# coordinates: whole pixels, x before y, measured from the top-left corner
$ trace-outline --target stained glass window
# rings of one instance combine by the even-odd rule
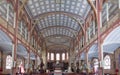
[[[60,54],[58,52],[56,55],[56,60],[60,60]]]
[[[62,60],[65,60],[65,53],[62,53]]]
[[[104,58],[104,69],[110,69],[111,68],[110,65],[111,67],[111,62],[109,54],[108,56],[107,54]]]
[[[51,60],[54,60],[54,53],[51,53]]]
[[[11,69],[12,67],[12,56],[8,55],[6,58],[6,69]]]

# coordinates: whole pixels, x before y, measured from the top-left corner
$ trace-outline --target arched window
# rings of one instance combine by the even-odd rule
[[[54,53],[51,53],[51,60],[54,60]]]
[[[9,54],[6,58],[6,69],[11,69],[12,67],[12,58]]]
[[[111,62],[109,54],[108,56],[107,54],[104,58],[104,69],[110,69],[111,68],[110,65],[111,67]]]
[[[65,60],[65,53],[62,53],[62,60]]]
[[[14,14],[14,9],[12,4],[6,0],[0,0],[0,15],[4,20],[8,21],[9,24],[7,25],[13,25],[14,21],[13,22]]]
[[[24,20],[21,20],[19,23],[18,31],[20,35],[21,34],[25,39],[28,39],[28,29],[26,24]],[[35,45],[35,42],[34,43]]]
[[[56,55],[56,60],[60,60],[60,54],[58,52]]]

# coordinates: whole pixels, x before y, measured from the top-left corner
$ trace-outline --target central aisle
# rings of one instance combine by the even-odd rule
[[[63,70],[58,69],[54,70],[54,75],[62,75],[62,71]]]

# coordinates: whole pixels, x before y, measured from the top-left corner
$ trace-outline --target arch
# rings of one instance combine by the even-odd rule
[[[24,58],[28,58],[28,54],[27,56],[28,53],[28,50],[27,49],[23,44],[19,43],[18,44],[17,49],[17,53],[19,56],[23,56]]]
[[[48,32],[54,29],[53,28],[57,31],[59,30],[56,27],[55,28],[54,27],[48,28],[41,32],[42,34],[44,34],[43,36],[46,37],[46,36],[44,33],[47,31]],[[75,34],[76,32],[73,31],[72,30],[69,30],[68,29],[66,30],[66,28],[61,28],[61,29],[63,29],[63,31],[67,32],[67,31],[70,32],[73,35],[69,37],[73,37],[73,36],[76,36],[76,34]],[[60,33],[58,35],[61,34],[62,35],[70,36],[62,33],[62,34]],[[56,35],[54,31],[52,35]],[[50,35],[47,35],[47,36],[50,36],[51,34]],[[59,29],[60,30],[60,28]],[[45,35],[45,36],[44,35]]]
[[[116,21],[111,25],[110,24],[111,28],[110,26],[106,32],[103,32],[106,34],[103,34],[103,38],[101,39],[105,40],[105,39],[111,32],[112,31],[118,27],[120,26],[120,20],[119,19]]]
[[[61,14],[69,16],[73,16],[80,19],[84,21],[84,18],[81,16],[73,13],[62,11],[53,11],[51,12],[44,13],[42,14],[36,15],[33,19],[39,18],[39,17],[43,18],[49,15],[56,14]]]
[[[62,37],[70,40],[71,39],[73,38],[65,35],[59,35],[55,34],[57,35],[51,35],[46,37],[46,39],[47,39],[59,36],[60,37]]]
[[[90,61],[93,57],[97,58],[98,56],[98,44],[96,43],[94,43],[90,48],[88,51],[88,58]]]
[[[0,45],[1,51],[3,51],[5,53],[9,54],[12,52],[11,48],[12,50],[11,46],[12,48],[12,43],[13,41],[11,37],[9,36],[7,32],[1,29],[0,30],[0,36],[1,34],[0,39]]]
[[[0,40],[9,41],[7,42],[12,42],[13,40],[11,36],[5,31],[1,29],[0,30],[0,35],[3,35],[0,37],[1,39]]]
[[[80,56],[80,60],[85,60],[85,52],[82,52]]]
[[[63,49],[68,50],[69,48],[70,47],[62,44],[60,45],[61,44],[57,45],[50,45],[48,46],[48,50],[49,50],[53,48],[61,48],[61,45]]]
[[[45,37],[47,38],[52,37],[57,37],[58,36],[62,37],[66,37],[70,39],[72,39],[72,37],[67,35],[63,35],[59,34],[60,35],[56,34],[54,35],[50,35]]]
[[[7,55],[6,60],[6,69],[11,69],[12,67],[12,56],[11,55]]]
[[[35,53],[31,52],[30,53],[30,58],[31,60],[35,60],[36,56],[35,57]]]
[[[119,47],[120,47],[120,38],[119,40],[120,34],[119,35],[120,31],[120,26],[117,27],[113,30],[110,32],[109,33],[103,41],[103,48],[105,52],[112,53]]]
[[[78,31],[70,27],[66,26],[59,26],[55,25],[57,26],[48,26],[44,28],[43,27],[40,31],[51,28],[55,28],[59,27],[60,28],[64,28],[68,30],[69,30],[69,29],[77,32]]]
[[[62,44],[69,43],[70,39],[69,38],[59,37],[52,37],[45,40],[48,42],[54,44]]]

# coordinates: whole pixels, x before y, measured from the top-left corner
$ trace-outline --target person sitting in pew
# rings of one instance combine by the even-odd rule
[[[71,63],[71,71],[74,72],[75,72],[75,68],[74,63]]]

